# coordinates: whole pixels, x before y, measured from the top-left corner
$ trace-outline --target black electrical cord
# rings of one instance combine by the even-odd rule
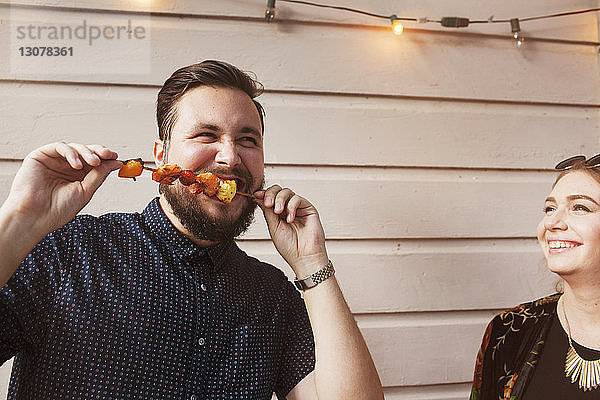
[[[373,17],[390,20],[391,19],[406,21],[420,21],[416,18],[398,17],[395,15],[387,15],[377,14],[348,7],[329,5],[299,0],[277,0],[283,2],[301,4],[317,7],[333,9],[356,13]],[[591,9],[578,10],[538,16],[521,18],[517,19],[522,22],[559,17],[594,12],[600,11],[600,8],[589,8]],[[468,20],[468,25],[469,24],[506,23],[510,23],[511,19],[494,19],[491,17],[486,20],[469,20],[466,17],[461,19]],[[425,21],[429,22],[442,23],[441,20],[428,19]]]
[[[587,9],[574,11],[570,11],[553,14],[532,17],[518,18],[520,22],[537,20],[544,19],[566,16],[582,14],[587,13],[600,11],[600,8],[593,8]],[[470,21],[470,24],[481,23],[510,23],[511,19],[504,19],[498,20],[491,18],[487,20],[474,20]]]
[[[284,2],[300,4],[312,6],[317,7],[333,9],[339,10],[356,13],[373,17],[389,20],[395,16],[391,15],[382,15],[360,10],[347,7],[327,5],[305,1],[299,0],[279,0],[280,2]],[[397,17],[394,19],[409,21],[417,21],[417,18],[401,18]]]
[[[548,15],[544,15],[535,17],[521,18],[518,20],[523,21],[527,21],[551,18],[564,16],[581,14],[585,13],[594,12],[600,11],[600,8],[590,8],[592,9],[588,9],[576,11],[572,11],[554,14]]]

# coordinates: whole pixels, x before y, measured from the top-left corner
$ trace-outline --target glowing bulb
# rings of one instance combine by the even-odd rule
[[[403,26],[400,20],[395,19],[393,20],[392,21],[392,29],[394,34],[399,35],[403,33]]]

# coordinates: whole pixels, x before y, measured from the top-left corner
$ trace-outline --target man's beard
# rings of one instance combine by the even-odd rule
[[[227,215],[221,218],[212,216],[205,210],[203,204],[194,196],[202,196],[201,194],[195,195],[190,193],[184,185],[177,182],[172,185],[160,184],[159,188],[159,192],[164,195],[174,214],[182,224],[195,239],[219,242],[231,240],[237,237],[243,233],[248,229],[254,218],[254,212],[257,206],[255,202],[250,199],[242,197],[243,205],[240,215],[235,219],[231,220],[227,219]],[[251,190],[255,191],[261,189],[264,184],[264,177],[257,188],[254,186],[252,177],[247,173],[235,170],[234,173],[245,181],[245,188],[256,188]],[[221,207],[229,207],[222,203]],[[209,171],[217,174],[217,171]]]

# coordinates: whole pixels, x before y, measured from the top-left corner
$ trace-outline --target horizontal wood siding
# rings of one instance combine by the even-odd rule
[[[268,163],[320,165],[497,168],[548,168],[552,161],[578,152],[593,153],[597,147],[596,141],[588,133],[598,129],[598,108],[548,105],[524,105],[379,97],[268,92],[260,98],[267,109],[265,155]],[[54,140],[100,142],[110,145],[124,157],[139,156],[151,161],[152,144],[146,139],[157,135],[154,113],[158,88],[87,85],[0,82],[0,125],[4,133],[0,148],[4,158],[21,159],[34,147]],[[93,110],[94,118],[90,120],[89,111]]]

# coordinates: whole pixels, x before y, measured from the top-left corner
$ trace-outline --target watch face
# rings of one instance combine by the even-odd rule
[[[306,289],[304,284],[303,284],[304,282],[299,280],[295,280],[294,283],[296,287],[300,290],[304,290]]]
[[[317,285],[317,282],[315,282],[312,277],[310,277],[300,280],[295,280],[294,283],[299,290],[304,290],[308,289]]]

